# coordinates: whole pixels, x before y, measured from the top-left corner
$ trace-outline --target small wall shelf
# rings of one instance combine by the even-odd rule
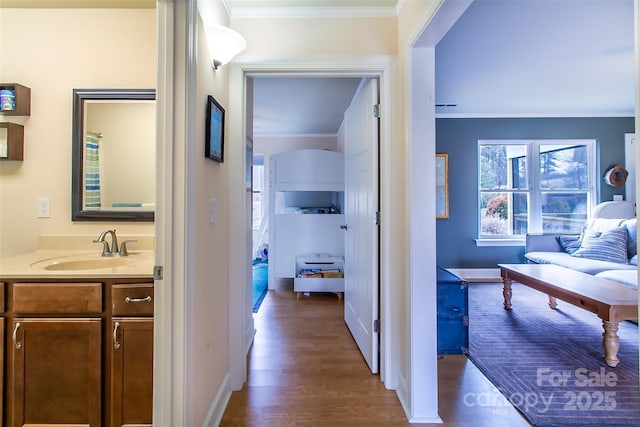
[[[0,90],[8,90],[13,92],[15,107],[14,109],[4,109],[4,105],[0,102],[0,115],[26,116],[30,116],[30,88],[16,83],[0,83]]]
[[[24,127],[18,124],[6,122],[2,122],[0,125],[0,160],[23,160]]]

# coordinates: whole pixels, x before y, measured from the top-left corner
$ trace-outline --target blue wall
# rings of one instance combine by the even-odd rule
[[[529,118],[463,119],[436,118],[436,153],[448,153],[449,171],[449,219],[437,219],[437,263],[443,267],[468,268],[495,267],[497,263],[524,263],[524,247],[477,247],[474,240],[478,235],[477,212],[478,161],[477,145],[479,139],[597,139],[598,176],[602,177],[611,166],[624,165],[624,133],[634,133],[634,118]],[[598,179],[598,201],[612,200],[614,194],[624,194],[624,187],[612,187],[603,183],[603,179]]]

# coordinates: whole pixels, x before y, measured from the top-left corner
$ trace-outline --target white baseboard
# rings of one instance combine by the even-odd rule
[[[399,385],[396,391],[396,393],[407,418],[411,417],[410,416],[410,406],[408,403],[408,387],[405,376],[401,374],[399,377]]]
[[[229,377],[227,373],[210,407],[206,417],[201,427],[217,427],[220,423],[232,393],[229,387]]]
[[[232,393],[229,382],[229,375],[227,374],[217,393],[215,398],[210,407],[204,422],[203,422],[202,427],[217,427],[220,423]],[[256,332],[252,323],[247,329],[245,342],[246,346],[245,351],[245,358],[251,345]]]
[[[421,418],[413,417],[408,419],[409,424],[410,423],[418,423],[423,424],[421,423],[430,424],[442,424],[443,420],[439,417],[431,417]]]
[[[411,413],[411,406],[409,403],[409,395],[408,384],[404,376],[401,375],[399,381],[400,381],[400,385],[396,392],[398,396],[399,400],[407,418],[409,423],[419,423],[440,424],[444,422],[439,416],[431,417],[413,417]]]
[[[468,283],[502,283],[502,279],[499,268],[447,268],[448,271],[464,280]]]
[[[245,338],[245,355],[244,353],[245,358],[246,358],[253,342],[256,333],[256,329],[252,326],[254,325],[250,325],[250,327],[246,329]],[[245,376],[245,381],[246,379],[246,374]]]

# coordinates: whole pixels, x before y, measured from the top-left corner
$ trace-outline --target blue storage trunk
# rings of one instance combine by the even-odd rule
[[[464,280],[443,268],[437,266],[437,346],[438,354],[467,354],[469,345],[468,336],[468,285]]]

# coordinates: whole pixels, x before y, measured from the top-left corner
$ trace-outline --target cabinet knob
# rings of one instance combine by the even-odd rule
[[[114,344],[113,344],[115,349],[119,349],[121,345],[118,341],[117,338],[117,332],[119,328],[120,324],[119,322],[115,322],[115,324],[113,332],[113,338]]]
[[[128,296],[126,297],[125,298],[125,302],[128,303],[148,302],[151,302],[152,298],[151,296],[147,296],[143,298],[132,298]]]
[[[13,338],[13,342],[15,349],[19,349],[18,350],[22,348],[22,343],[17,341],[17,336],[18,330],[21,326],[21,322],[17,322],[14,327],[12,338]]]
[[[340,229],[345,230],[349,229],[347,228],[349,227],[345,224],[346,225],[340,225]]]

